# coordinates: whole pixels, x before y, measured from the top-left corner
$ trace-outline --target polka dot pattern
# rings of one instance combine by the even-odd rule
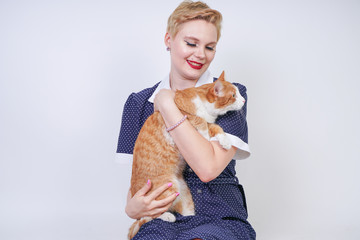
[[[242,239],[255,239],[255,232],[247,220],[247,213],[245,196],[244,191],[237,178],[235,168],[236,161],[232,160],[222,173],[215,179],[208,183],[203,183],[196,175],[188,165],[184,172],[184,177],[191,191],[195,205],[196,216],[182,216],[176,213],[176,222],[172,223],[157,219],[151,221],[143,225],[136,236],[132,239],[155,240],[167,240],[171,239],[184,240],[188,240],[198,238],[206,240],[225,239],[229,240]],[[148,100],[158,86],[159,82],[154,87],[145,89],[140,92],[131,94],[127,100],[124,107],[117,149],[117,153],[127,153],[132,154],[136,138],[141,128],[145,121],[153,112],[153,105]],[[248,143],[246,117],[246,103],[240,111],[232,111],[218,118],[217,122],[226,132],[236,136],[246,143]],[[242,85],[234,83],[239,89],[242,96],[247,100],[246,92],[246,88]]]

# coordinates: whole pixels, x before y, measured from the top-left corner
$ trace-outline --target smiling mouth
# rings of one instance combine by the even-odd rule
[[[197,70],[201,69],[204,64],[199,63],[194,61],[187,60],[187,62],[190,66],[191,67],[194,69],[198,69]]]

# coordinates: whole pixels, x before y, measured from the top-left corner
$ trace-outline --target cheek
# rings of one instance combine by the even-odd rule
[[[185,58],[189,56],[190,54],[191,56],[191,50],[190,50],[182,45],[180,44],[176,44],[172,50],[175,56],[179,58]]]
[[[213,60],[215,56],[215,52],[211,52],[207,54],[207,60],[209,63],[213,61],[211,60]]]
[[[190,56],[191,56],[191,52],[190,54],[187,50],[183,49],[179,48],[181,49],[177,49],[175,53],[174,51],[173,54],[174,59],[172,59],[178,62],[182,62]]]

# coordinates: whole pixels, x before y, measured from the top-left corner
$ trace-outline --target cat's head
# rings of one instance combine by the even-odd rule
[[[222,115],[229,111],[236,110],[240,110],[245,103],[245,99],[241,95],[237,87],[225,80],[225,75],[224,70],[219,78],[214,82],[212,87],[209,90],[206,96],[209,102],[212,106],[212,110],[213,114]]]

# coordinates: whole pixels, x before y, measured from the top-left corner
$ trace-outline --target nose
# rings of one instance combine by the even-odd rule
[[[199,47],[196,49],[195,56],[200,59],[206,58],[205,57],[205,49],[201,47]]]

